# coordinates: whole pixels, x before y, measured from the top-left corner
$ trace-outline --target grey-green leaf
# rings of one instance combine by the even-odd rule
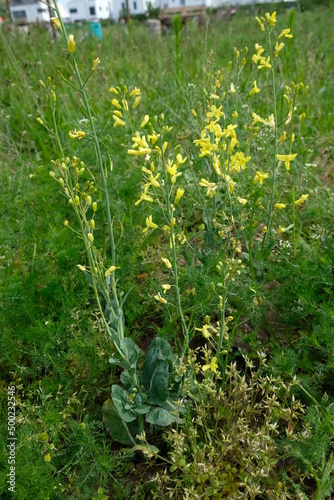
[[[124,421],[129,423],[133,421],[137,418],[135,414],[129,409],[124,408],[127,403],[127,399],[128,393],[124,389],[117,385],[112,385],[112,399],[115,407],[119,415]]]
[[[103,420],[107,431],[111,436],[114,440],[122,444],[131,446],[135,445],[135,436],[139,434],[139,429],[137,420],[130,423],[124,422],[119,415],[114,406],[112,400],[108,399],[103,405],[102,410]]]
[[[154,407],[156,408],[152,408],[145,418],[146,422],[157,425],[162,426],[167,426],[174,422],[176,420],[176,416],[169,412],[169,411],[162,408]]]

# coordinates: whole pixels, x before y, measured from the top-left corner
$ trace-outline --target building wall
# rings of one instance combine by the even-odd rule
[[[66,7],[69,12],[69,16],[71,20],[75,22],[80,21],[98,19],[106,19],[111,17],[111,9],[110,5],[109,0],[72,0],[66,4]]]
[[[147,12],[147,6],[149,2],[149,0],[127,0],[129,1],[129,5],[130,13],[134,15],[139,14],[143,14]],[[116,19],[118,19],[123,11],[125,11],[126,4],[125,0],[114,0],[113,3],[114,8],[113,10],[113,14]],[[151,2],[155,7],[155,1],[153,0]]]
[[[13,19],[16,22],[24,22],[31,23],[37,20],[41,22],[50,20],[48,9],[45,5],[39,2],[35,2],[23,3],[16,1],[15,4],[13,3],[10,8]]]
[[[176,8],[188,6],[197,6],[204,5],[202,4],[208,5],[208,1],[213,1],[211,0],[157,0],[160,2],[158,6],[162,9],[167,8]]]

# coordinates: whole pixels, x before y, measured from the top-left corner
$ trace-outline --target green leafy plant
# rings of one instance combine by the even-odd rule
[[[151,343],[140,373],[137,365],[139,352],[139,348],[128,338],[123,340],[120,347],[122,351],[127,349],[127,357],[132,360],[130,368],[117,359],[111,357],[110,362],[125,369],[120,375],[120,379],[126,389],[118,385],[112,385],[112,399],[105,402],[103,409],[103,418],[108,431],[114,439],[124,444],[131,445],[136,445],[136,436],[143,433],[143,425],[139,422],[145,415],[145,421],[152,426],[167,426],[179,420],[180,405],[179,398],[183,376],[180,361],[172,352],[171,348],[167,341],[157,337]],[[133,383],[133,377],[130,373],[134,374],[139,383],[136,387]]]

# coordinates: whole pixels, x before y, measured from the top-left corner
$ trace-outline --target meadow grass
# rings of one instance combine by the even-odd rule
[[[85,159],[86,166],[95,164],[95,154],[89,142],[72,142],[68,135],[86,115],[75,91],[58,75],[72,76],[65,46],[60,39],[53,44],[43,28],[32,26],[29,36],[4,32],[0,40],[2,67],[0,86],[1,110],[1,164],[0,205],[3,220],[0,227],[1,303],[0,315],[1,337],[1,463],[7,471],[6,437],[7,385],[17,386],[17,429],[16,482],[17,498],[167,498],[172,483],[175,498],[197,498],[202,493],[223,499],[229,494],[203,474],[197,490],[192,492],[185,461],[191,459],[191,445],[174,459],[179,442],[170,435],[154,437],[163,459],[170,460],[169,479],[150,480],[166,466],[161,458],[152,465],[136,452],[122,454],[103,427],[101,409],[119,375],[108,361],[113,352],[101,323],[89,284],[76,265],[85,262],[84,246],[63,224],[74,217],[49,175],[50,160],[61,156],[56,139],[35,120],[52,123],[49,99],[39,82],[51,78],[57,93],[56,114],[61,144],[68,153]],[[242,278],[231,285],[227,312],[234,316],[223,367],[235,360],[248,378],[244,355],[257,362],[256,351],[266,351],[268,359],[264,374],[277,376],[286,384],[293,384],[291,394],[305,405],[305,415],[289,423],[287,436],[281,431],[275,441],[278,451],[274,463],[273,482],[264,481],[263,498],[277,498],[269,491],[283,491],[284,498],[330,498],[334,478],[331,465],[333,446],[334,351],[333,242],[334,204],[330,186],[333,179],[333,97],[334,92],[333,7],[305,13],[283,11],[278,14],[277,31],[290,26],[293,34],[279,60],[276,77],[279,113],[283,110],[284,83],[295,81],[310,85],[309,93],[301,98],[300,109],[307,114],[297,139],[300,167],[282,189],[284,199],[291,199],[292,189],[310,193],[309,201],[299,211],[292,245],[292,231],[276,241],[271,257],[265,260],[255,244],[251,272],[242,271]],[[86,84],[107,171],[113,163],[113,174],[108,176],[111,196],[111,210],[119,260],[119,291],[130,294],[124,308],[126,332],[146,353],[149,343],[157,334],[171,342],[177,351],[182,343],[182,330],[178,314],[154,300],[167,276],[159,262],[169,247],[168,238],[151,233],[143,238],[147,209],[134,204],[141,194],[142,174],[127,153],[133,131],[113,127],[110,86],[140,87],[143,99],[133,120],[164,113],[166,123],[174,125],[170,141],[180,145],[193,162],[195,172],[201,172],[201,164],[191,147],[192,141],[200,136],[201,127],[190,112],[204,107],[203,89],[208,83],[207,75],[227,66],[235,56],[234,47],[252,52],[260,34],[256,21],[247,11],[242,10],[228,23],[211,23],[201,32],[195,23],[180,32],[180,50],[177,54],[174,33],[152,40],[143,24],[134,24],[129,37],[123,26],[106,26],[101,42],[87,36],[86,27],[72,27],[78,49],[78,65],[89,72],[93,59],[101,58],[100,68]],[[182,207],[182,218],[186,223],[187,234],[201,234],[195,242],[199,251],[196,258],[183,249],[179,261],[183,308],[188,321],[200,329],[208,316],[218,321],[217,295],[209,286],[216,278],[216,255],[211,249],[210,231],[204,231],[198,188],[193,184],[194,194]],[[240,94],[250,89],[257,74],[253,64],[246,65],[238,82]],[[259,93],[255,111],[263,117],[271,114],[272,100]],[[228,466],[219,473],[225,486],[245,476]],[[200,449],[211,422],[200,428],[196,449]],[[0,474],[1,497],[11,498],[6,486],[7,476]],[[203,337],[197,332],[190,347],[203,347]],[[282,217],[285,228],[295,222],[291,211]],[[181,428],[180,436],[189,444],[194,437]],[[245,246],[243,261],[248,269],[249,251]],[[261,83],[271,88],[270,79],[263,73]],[[243,109],[237,99],[230,104],[237,107],[242,118]],[[98,210],[97,219],[103,224],[103,212]],[[257,418],[250,409],[250,422]],[[259,148],[263,139],[253,139]],[[258,161],[267,161],[258,151]],[[102,230],[96,236],[103,241]],[[227,425],[227,432],[236,432]]]

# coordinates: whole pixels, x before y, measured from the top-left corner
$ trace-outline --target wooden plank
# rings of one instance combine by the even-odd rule
[[[171,20],[174,16],[179,15],[184,23],[188,18],[199,17],[200,22],[205,18],[206,5],[200,5],[198,6],[186,6],[177,8],[167,8],[161,11],[159,18],[162,22],[167,22]]]

